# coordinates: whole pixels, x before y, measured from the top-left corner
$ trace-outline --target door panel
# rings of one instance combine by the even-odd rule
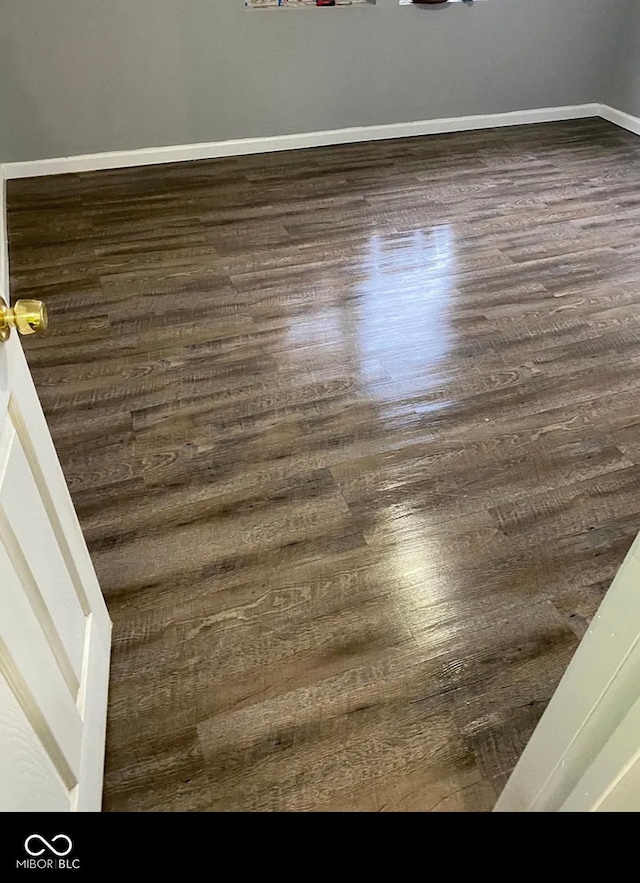
[[[0,812],[26,812],[34,809],[33,795],[37,795],[37,810],[45,812],[67,812],[71,809],[69,790],[56,771],[39,735],[36,731],[4,678],[0,675],[0,730],[2,745],[0,753]]]
[[[0,809],[4,811],[99,811],[101,802],[111,626],[95,573],[19,341],[14,333],[0,347]]]
[[[28,569],[29,581],[34,583],[59,636],[60,642],[64,648],[65,664],[71,666],[76,684],[76,694],[82,672],[82,664],[85,635],[85,615],[81,607],[40,496],[17,434],[11,432],[13,425],[8,415],[5,432],[9,431],[10,451],[5,472],[4,482],[0,484],[0,530],[16,549],[14,560],[23,572]]]
[[[0,572],[2,576],[2,590],[0,594],[0,670],[7,681],[19,690],[21,703],[30,719],[38,718],[42,732],[46,726],[49,739],[53,738],[66,762],[65,778],[72,786],[76,784],[79,771],[79,758],[82,730],[82,722],[76,704],[78,691],[70,689],[63,676],[60,667],[41,624],[44,611],[43,604],[34,609],[24,589],[24,585],[14,568],[6,549],[0,546]],[[64,765],[56,758],[61,769]]]
[[[8,412],[19,435],[51,527],[54,533],[83,611],[87,614],[92,613],[100,630],[110,633],[111,625],[107,610],[57,455],[19,341],[13,337],[5,346],[15,346],[15,355],[12,366],[12,386],[14,393],[8,405]],[[2,403],[0,399],[0,423],[2,412]],[[20,395],[19,390],[30,390]]]

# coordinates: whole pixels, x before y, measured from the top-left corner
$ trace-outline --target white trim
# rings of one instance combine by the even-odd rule
[[[112,626],[109,620],[105,622],[102,616],[99,620],[92,612],[87,618],[85,653],[83,664],[82,692],[79,705],[84,723],[81,752],[79,782],[72,793],[72,810],[76,812],[101,812],[103,787],[110,661],[111,634]]]
[[[504,113],[419,121],[386,125],[369,126],[260,138],[254,138],[91,154],[25,162],[12,162],[4,165],[5,177],[10,179],[168,163],[325,146],[341,144],[522,125],[600,116],[601,104],[588,104],[527,110]]]
[[[640,118],[631,115],[625,112],[618,110],[607,105],[602,105],[600,111],[600,116],[604,119],[629,131],[640,136]]]
[[[0,294],[8,303],[9,299],[9,277],[8,254],[8,236],[6,222],[6,183],[5,168],[0,164]]]

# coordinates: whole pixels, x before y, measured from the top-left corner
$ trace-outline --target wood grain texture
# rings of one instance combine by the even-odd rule
[[[12,295],[41,297],[53,316],[50,336],[26,341],[28,357],[115,623],[104,808],[117,811],[488,811],[507,778],[640,526],[640,140],[606,122],[584,121],[9,182]]]

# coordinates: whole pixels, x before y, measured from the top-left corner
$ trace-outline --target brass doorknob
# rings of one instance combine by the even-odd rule
[[[0,342],[8,339],[12,328],[16,328],[21,335],[27,335],[37,332],[42,332],[46,330],[48,325],[48,317],[45,304],[39,300],[25,299],[16,301],[13,307],[8,307],[5,301],[0,296]]]

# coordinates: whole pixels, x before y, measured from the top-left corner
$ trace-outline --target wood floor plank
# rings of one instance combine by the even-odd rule
[[[25,349],[114,621],[114,639],[104,804],[106,811],[482,812],[490,810],[640,527],[640,139],[596,119],[8,182],[12,296],[41,297],[53,315],[50,335],[25,340]]]

